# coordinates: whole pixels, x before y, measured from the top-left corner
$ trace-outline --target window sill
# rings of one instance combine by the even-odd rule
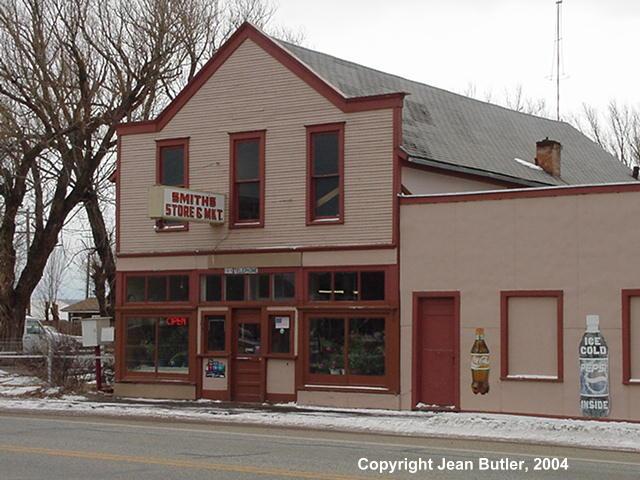
[[[189,227],[188,224],[183,226],[177,227],[154,227],[155,234],[156,233],[165,233],[184,232],[189,231]]]
[[[200,354],[197,355],[197,358],[227,358],[231,357],[229,352],[222,351],[220,352],[207,352]]]
[[[187,311],[194,309],[195,305],[188,301],[165,301],[161,302],[125,302],[122,306],[117,308],[117,310],[138,310],[142,308],[160,309],[164,309],[178,312]]]
[[[231,223],[229,227],[230,229],[234,229],[255,228],[264,228],[264,222],[262,221],[255,221],[257,222],[235,223]]]
[[[398,393],[385,386],[368,386],[346,385],[338,385],[318,383],[312,383],[310,384],[304,384],[302,390],[315,391],[327,391],[351,393],[361,393],[384,394],[396,394]]]
[[[563,383],[563,379],[556,376],[532,375],[508,375],[506,376],[501,376],[500,379],[502,381],[515,381],[536,382]]]
[[[188,375],[184,375],[180,374],[179,376],[185,378],[175,378],[179,375],[177,373],[175,377],[158,377],[151,375],[146,375],[140,374],[139,378],[136,374],[127,373],[129,374],[118,381],[118,383],[135,383],[146,384],[167,383],[185,385],[196,385],[196,383],[188,379]]]
[[[278,354],[271,353],[263,355],[264,358],[270,359],[291,360],[295,360],[297,359],[297,355],[291,354]]]
[[[307,220],[306,226],[330,225],[337,225],[344,224],[344,220],[345,219],[336,217],[337,218],[321,218],[319,219]]]

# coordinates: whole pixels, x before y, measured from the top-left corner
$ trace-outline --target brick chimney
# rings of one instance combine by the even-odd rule
[[[562,146],[558,141],[550,140],[547,136],[544,140],[536,142],[536,152],[535,163],[541,167],[546,172],[556,177],[561,177],[561,152]]]

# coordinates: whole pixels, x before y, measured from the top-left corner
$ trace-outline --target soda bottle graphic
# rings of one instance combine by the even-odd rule
[[[599,315],[587,315],[586,320],[587,331],[583,336],[579,348],[580,384],[580,403],[582,414],[588,417],[608,417],[610,408],[609,389],[609,354],[607,345],[599,329]]]
[[[489,350],[484,339],[484,328],[476,328],[476,338],[471,351],[472,388],[473,394],[481,394],[483,395],[489,392],[489,374],[490,370],[489,355]]]

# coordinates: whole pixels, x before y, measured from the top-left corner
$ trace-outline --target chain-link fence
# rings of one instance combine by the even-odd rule
[[[112,384],[114,375],[114,358],[112,346],[102,346],[99,358],[93,347],[83,347],[77,339],[69,336],[49,335],[37,343],[17,341],[11,342],[0,342],[0,365],[20,367],[30,374],[40,377],[50,385],[60,387],[66,390],[74,390],[82,386],[96,381],[96,360],[100,360],[102,381],[97,383]]]

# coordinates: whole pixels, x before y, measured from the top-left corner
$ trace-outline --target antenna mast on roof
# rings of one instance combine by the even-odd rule
[[[557,12],[556,25],[556,70],[556,106],[557,120],[560,121],[560,71],[561,49],[561,7],[563,0],[556,0],[556,8]]]

